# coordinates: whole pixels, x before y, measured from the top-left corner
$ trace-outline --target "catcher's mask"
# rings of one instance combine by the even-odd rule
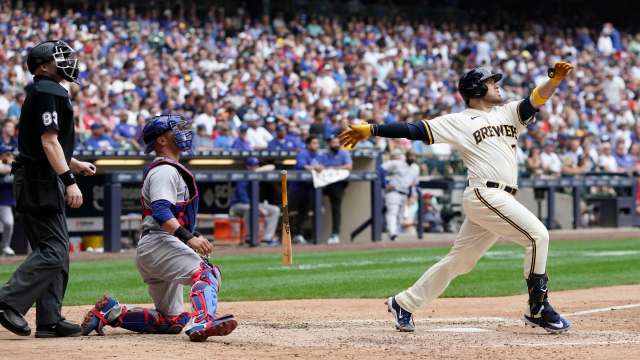
[[[78,80],[79,73],[78,62],[75,50],[61,40],[54,40],[44,42],[34,47],[29,53],[27,59],[28,70],[33,74],[40,65],[53,60],[56,66],[58,74],[64,79],[69,82],[74,82],[80,84]]]
[[[173,131],[174,137],[179,149],[187,152],[191,155],[195,155],[192,148],[193,130],[186,127],[193,122],[183,116],[171,114],[172,115],[165,115],[157,116],[147,123],[143,130],[143,139],[147,146],[145,150],[145,154],[150,153],[153,149],[153,144],[158,137],[171,130]]]

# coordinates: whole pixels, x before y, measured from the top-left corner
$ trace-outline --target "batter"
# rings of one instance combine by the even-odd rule
[[[136,250],[135,263],[154,302],[155,309],[121,305],[108,295],[104,295],[87,315],[82,325],[83,335],[89,335],[93,330],[104,336],[103,328],[105,324],[143,333],[176,334],[184,329],[191,341],[204,341],[210,336],[229,335],[238,325],[231,313],[215,318],[221,278],[220,270],[207,260],[213,246],[194,229],[198,206],[198,192],[193,175],[178,162],[181,152],[186,151],[193,154],[191,148],[192,130],[184,130],[191,122],[180,115],[157,116],[146,125],[143,131],[143,138],[147,145],[146,154],[154,150],[157,156],[153,162],[145,168],[142,189],[143,218],[141,239]],[[183,285],[191,285],[190,295],[192,307],[192,313],[183,312]]]
[[[447,143],[455,146],[468,170],[468,186],[462,197],[462,203],[466,218],[450,253],[426,272],[412,287],[387,300],[387,309],[396,317],[396,328],[401,331],[414,331],[415,327],[411,322],[413,312],[429,303],[439,296],[456,276],[467,273],[500,236],[525,246],[524,275],[528,285],[529,298],[524,315],[526,325],[543,328],[550,332],[559,333],[567,331],[572,324],[554,311],[548,300],[547,291],[548,276],[545,269],[549,237],[547,229],[535,216],[515,199],[517,191],[517,171],[516,150],[518,136],[525,127],[533,122],[535,113],[553,94],[556,88],[573,66],[562,61],[548,71],[550,81],[535,88],[531,96],[498,107],[502,101],[497,83],[502,78],[502,74],[493,74],[485,67],[474,68],[461,77],[457,88],[469,108],[459,113],[413,123],[398,123],[386,125],[357,125],[340,135],[341,142],[352,148],[360,141],[371,135],[424,141],[428,145],[436,143]]]

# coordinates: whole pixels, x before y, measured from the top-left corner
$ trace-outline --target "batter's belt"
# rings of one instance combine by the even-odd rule
[[[484,187],[491,188],[495,188],[503,190],[513,196],[516,196],[518,190],[517,186],[511,185],[512,186],[507,185],[503,182],[487,180],[479,179],[469,179],[467,182],[467,187],[475,188]]]

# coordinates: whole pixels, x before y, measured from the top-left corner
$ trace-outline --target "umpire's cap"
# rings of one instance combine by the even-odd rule
[[[490,70],[485,67],[476,67],[463,75],[460,79],[458,85],[458,91],[466,103],[469,104],[469,99],[474,98],[482,98],[488,92],[488,87],[484,84],[482,82],[490,78],[497,82],[501,80],[503,76],[502,74],[493,74]]]

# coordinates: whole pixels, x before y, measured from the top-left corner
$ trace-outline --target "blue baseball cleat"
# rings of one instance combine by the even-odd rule
[[[107,319],[111,311],[114,307],[119,306],[119,303],[108,295],[103,295],[97,302],[94,308],[89,311],[85,317],[81,325],[82,331],[82,335],[88,335],[95,330],[99,335],[104,336],[103,327],[108,323]]]
[[[185,332],[189,337],[190,340],[196,342],[201,342],[206,340],[210,336],[225,336],[230,334],[237,326],[237,322],[232,314],[226,314],[222,316],[214,319],[209,316],[204,317],[196,323],[197,316],[192,317],[189,323],[185,328]]]
[[[541,327],[551,333],[562,333],[568,330],[572,326],[571,322],[565,319],[552,308],[550,304],[547,303],[537,315],[532,315],[528,305],[524,315],[524,320],[526,324],[533,327]]]
[[[388,308],[388,312],[392,313],[395,317],[396,321],[395,327],[402,332],[414,332],[416,327],[412,323],[412,314],[403,309],[399,306],[394,297],[390,297],[385,303]]]

